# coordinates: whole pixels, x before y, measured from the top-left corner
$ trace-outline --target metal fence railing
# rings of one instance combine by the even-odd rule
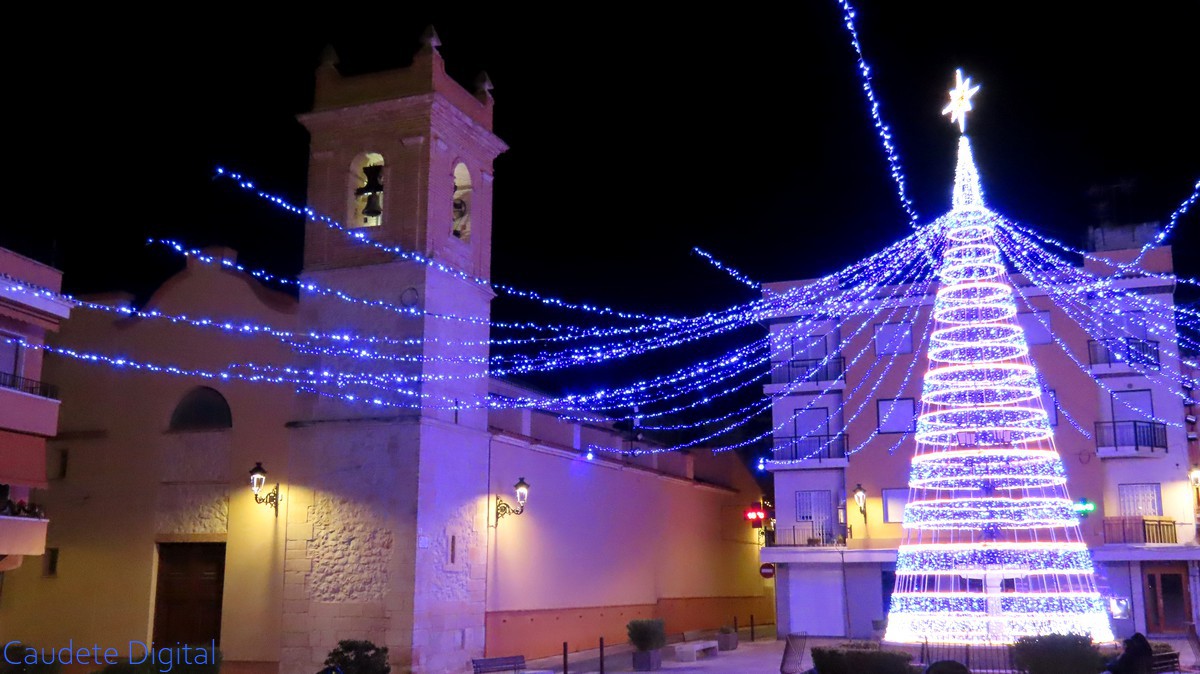
[[[1089,359],[1091,365],[1114,365],[1125,364],[1154,369],[1160,368],[1159,351],[1159,341],[1128,337],[1106,338],[1096,340],[1089,340]]]
[[[846,458],[846,437],[842,435],[808,435],[796,437],[792,436],[782,437],[775,437],[772,452],[772,460],[779,461],[786,461],[809,460],[816,461]]]
[[[773,533],[773,537],[768,539],[768,545],[778,547],[822,547],[845,546],[848,532],[845,524],[829,521],[805,521],[796,523],[790,526],[781,527],[777,525]]]
[[[1105,543],[1116,544],[1165,543],[1173,544],[1178,542],[1176,522],[1171,518],[1159,516],[1117,516],[1104,518],[1103,525]]]
[[[52,399],[58,399],[58,394],[57,387],[53,385],[39,381],[18,376],[14,374],[5,372],[0,372],[0,388],[4,388],[16,390],[26,393]]]
[[[829,382],[836,381],[844,377],[844,358],[839,356],[827,359],[795,359],[784,361],[772,361],[771,366],[771,383],[776,384],[799,382]]]
[[[1146,451],[1165,450],[1167,446],[1167,434],[1166,425],[1160,422],[1144,421],[1111,421],[1107,422],[1096,422],[1095,429],[1096,447],[1115,448],[1128,448],[1137,451]]]

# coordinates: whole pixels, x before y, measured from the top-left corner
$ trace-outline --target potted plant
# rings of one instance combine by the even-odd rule
[[[630,642],[636,650],[632,653],[633,671],[655,671],[661,668],[662,657],[661,650],[666,643],[664,620],[660,619],[636,619],[627,622],[627,631]]]
[[[726,625],[719,628],[717,635],[718,651],[724,651],[735,650],[738,645],[738,632],[731,626]]]

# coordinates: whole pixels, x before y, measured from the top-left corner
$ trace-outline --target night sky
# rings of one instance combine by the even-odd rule
[[[778,7],[762,3],[728,3],[719,14],[688,5],[688,13],[621,9],[610,5],[569,5],[538,12],[445,3],[379,10],[378,3],[348,3],[310,18],[286,16],[278,24],[214,8],[144,30],[145,15],[121,15],[108,6],[57,24],[52,42],[9,54],[10,125],[23,191],[7,195],[16,210],[0,228],[0,244],[63,268],[67,292],[125,289],[143,296],[181,263],[141,243],[147,235],[180,237],[190,245],[224,244],[240,250],[242,262],[288,275],[299,271],[302,224],[211,178],[218,164],[244,173],[269,190],[303,202],[308,137],[294,116],[311,105],[313,71],[324,44],[337,48],[345,74],[407,65],[426,24],[435,24],[450,74],[468,85],[485,69],[495,84],[496,131],[512,148],[496,162],[493,277],[503,282],[568,298],[646,312],[695,313],[755,296],[689,252],[698,245],[759,281],[823,276],[876,250],[909,231],[860,87],[854,53],[834,0],[811,0]],[[958,66],[982,86],[969,126],[989,205],[1013,219],[1077,245],[1096,216],[1088,188],[1123,183],[1133,188],[1118,202],[1118,218],[1128,223],[1166,218],[1200,178],[1200,136],[1195,102],[1200,2],[1075,4],[1046,13],[1046,2],[903,3],[874,0],[858,4],[859,29],[886,120],[892,128],[916,209],[928,220],[948,209],[957,129],[940,113]],[[1174,236],[1180,272],[1200,276],[1200,218],[1193,212]],[[493,315],[501,319],[525,315],[528,308],[513,300],[497,300]],[[571,315],[541,313],[546,321],[572,320]]]

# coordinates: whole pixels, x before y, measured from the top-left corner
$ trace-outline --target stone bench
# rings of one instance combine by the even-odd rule
[[[1181,671],[1180,666],[1179,653],[1174,651],[1153,654],[1149,671],[1153,674],[1164,673],[1175,673]]]
[[[674,653],[676,661],[695,662],[699,653],[702,652],[715,657],[719,653],[718,642],[714,640],[695,640],[674,644]]]
[[[553,674],[552,670],[527,670],[524,656],[504,656],[500,657],[472,659],[473,674],[480,674],[500,672],[509,672],[519,674]]]

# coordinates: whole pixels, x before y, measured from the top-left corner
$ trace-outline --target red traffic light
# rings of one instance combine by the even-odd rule
[[[745,513],[746,519],[751,523],[753,527],[761,527],[767,516],[767,514],[761,503],[754,503]]]

